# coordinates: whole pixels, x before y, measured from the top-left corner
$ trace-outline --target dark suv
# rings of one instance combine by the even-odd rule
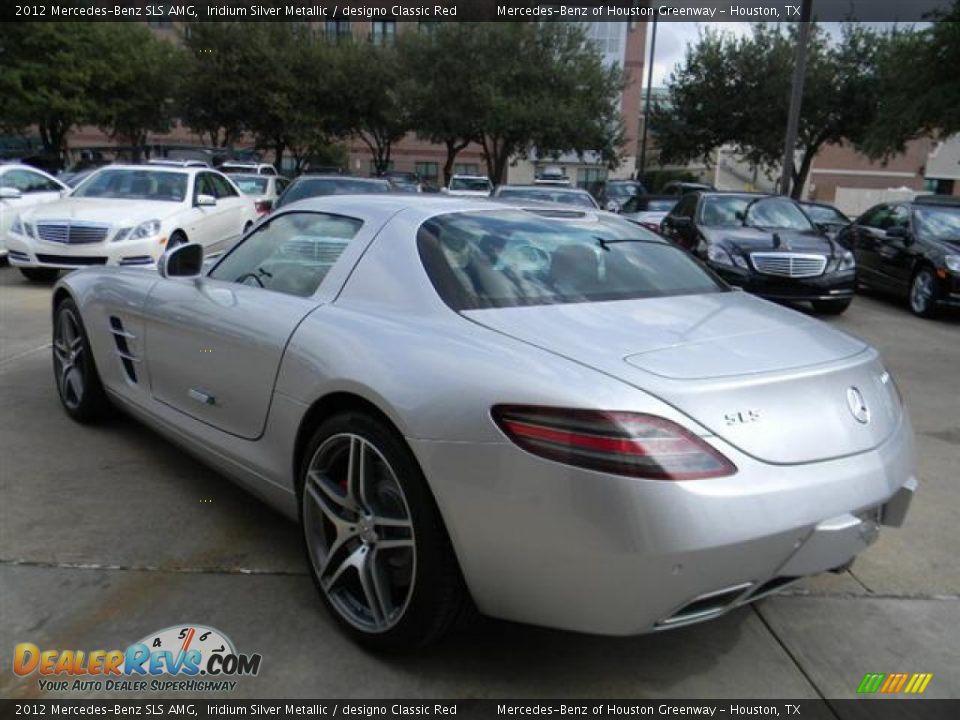
[[[960,307],[960,198],[930,196],[917,198],[911,202],[888,202],[870,208],[837,236],[837,240],[851,248],[856,256],[859,282],[863,285],[907,297],[911,311],[920,316],[931,316],[942,306]]]

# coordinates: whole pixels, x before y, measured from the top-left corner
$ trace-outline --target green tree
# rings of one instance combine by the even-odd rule
[[[178,95],[178,111],[181,121],[216,147],[230,147],[240,139],[249,122],[251,108],[258,100],[253,89],[264,76],[263,62],[267,48],[258,40],[262,37],[257,31],[258,23],[224,22],[192,22],[184,36],[185,59]]]
[[[92,94],[97,101],[96,120],[98,126],[113,140],[133,147],[133,160],[138,160],[150,132],[168,133],[174,122],[174,99],[177,89],[177,80],[181,75],[181,52],[174,44],[156,37],[146,27],[131,23],[111,23],[100,25],[103,36],[101,71],[96,78]]]
[[[785,32],[779,27],[757,24],[751,34],[740,38],[707,29],[689,49],[683,62],[676,67],[667,83],[668,99],[651,111],[650,126],[663,163],[682,163],[708,157],[719,147],[731,144],[742,158],[758,166],[778,167],[782,159],[784,134],[787,122],[797,29],[793,25]],[[876,113],[876,84],[878,56],[884,46],[885,36],[863,25],[848,24],[842,28],[840,40],[832,43],[824,29],[814,24],[810,36],[796,151],[799,155],[791,180],[793,197],[799,197],[815,156],[825,144],[862,141]]]
[[[484,51],[479,23],[438,23],[431,33],[403,33],[399,39],[399,49],[402,64],[412,81],[409,99],[412,125],[420,138],[445,146],[446,154],[443,169],[443,183],[447,185],[452,174],[457,155],[480,135],[479,122],[483,109],[479,88],[483,79],[476,60]]]
[[[46,154],[63,162],[66,155],[68,134],[78,125],[95,122],[99,110],[95,92],[96,83],[108,73],[103,57],[104,41],[103,28],[97,23],[69,22],[30,22],[26,23],[0,23],[0,125],[8,131],[24,133],[32,126],[36,127]]]
[[[397,47],[388,45],[377,46],[341,37],[338,43],[329,47],[334,54],[333,70],[325,97],[332,113],[331,128],[338,134],[359,138],[370,151],[375,171],[381,173],[389,169],[392,148],[411,128],[410,106],[409,101],[412,82],[401,64],[401,57]]]
[[[488,23],[479,25],[477,43],[481,51],[475,58],[479,109],[479,137],[490,177],[496,183],[503,179],[509,159],[535,149],[542,156],[567,152],[597,152],[612,168],[618,163],[624,131],[619,119],[619,104],[624,78],[619,67],[605,67],[598,52],[587,42],[581,29],[572,23],[519,23]]]
[[[960,82],[957,78],[957,70],[960,66],[960,0],[955,0],[950,10],[933,15],[933,24],[918,30],[912,28],[894,31],[880,56],[878,80],[874,91],[879,99],[876,117],[859,148],[874,157],[888,156],[903,149],[907,141],[920,136],[944,136],[960,132]]]

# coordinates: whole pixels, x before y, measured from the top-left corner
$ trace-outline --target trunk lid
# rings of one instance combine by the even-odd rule
[[[766,462],[788,464],[809,462],[864,452],[882,443],[896,427],[900,412],[896,393],[875,352],[863,342],[797,312],[737,291],[693,296],[466,311],[463,315],[482,325],[616,377],[669,403],[742,451]],[[870,417],[863,423],[854,416],[865,404]]]

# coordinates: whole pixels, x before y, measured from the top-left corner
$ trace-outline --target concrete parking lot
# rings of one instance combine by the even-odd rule
[[[482,619],[438,647],[418,656],[384,659],[365,654],[340,634],[323,610],[306,572],[295,526],[138,424],[122,416],[101,427],[82,427],[70,421],[60,409],[52,379],[49,348],[49,287],[28,284],[14,268],[0,267],[0,664],[0,697],[58,697],[39,690],[36,675],[20,681],[9,670],[14,643],[30,641],[43,648],[120,649],[153,631],[180,623],[202,623],[223,630],[242,652],[260,652],[265,660],[259,677],[243,679],[231,697],[420,697],[851,698],[865,672],[933,672],[926,696],[960,698],[960,521],[960,317],[920,321],[894,300],[861,295],[845,315],[830,322],[877,345],[901,386],[916,427],[921,487],[904,528],[887,530],[847,573],[816,578],[779,596],[705,624],[662,634],[624,639],[589,637]]]

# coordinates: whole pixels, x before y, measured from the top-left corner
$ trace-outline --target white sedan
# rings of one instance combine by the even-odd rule
[[[55,279],[60,270],[94,265],[125,266],[153,265],[167,248],[188,242],[199,243],[208,255],[223,251],[258,219],[253,199],[239,191],[235,184],[223,174],[206,168],[189,167],[179,168],[112,165],[101,169],[82,182],[70,195],[58,201],[22,212],[12,221],[8,237],[9,261],[31,280],[44,282]]]
[[[49,174],[27,165],[12,164],[8,165],[0,165],[0,257],[7,256],[6,237],[15,217],[24,210],[33,206],[59,200],[65,192],[69,192],[69,187]]]

